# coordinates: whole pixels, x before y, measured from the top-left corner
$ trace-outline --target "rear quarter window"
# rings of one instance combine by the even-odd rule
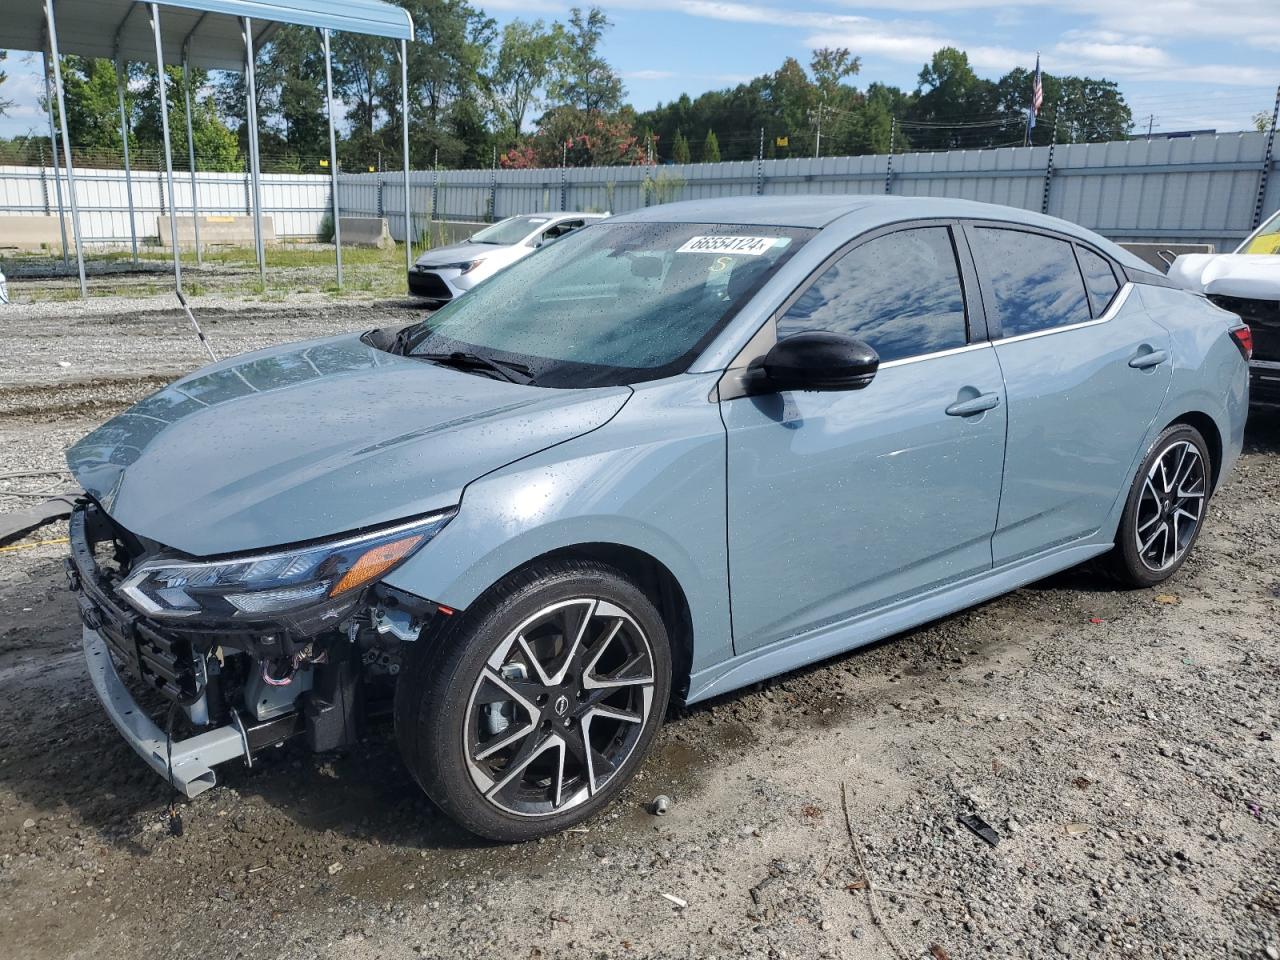
[[[1094,317],[1101,316],[1111,304],[1121,287],[1110,262],[1087,248],[1077,246],[1076,251]]]

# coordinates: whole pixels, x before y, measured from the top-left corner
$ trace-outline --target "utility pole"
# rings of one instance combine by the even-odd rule
[[[1150,114],[1149,113],[1148,124],[1147,138],[1150,139],[1152,135],[1153,131],[1154,117],[1154,113]]]
[[[823,104],[819,103],[817,110],[817,126],[815,146],[815,158],[820,158],[822,132]]]

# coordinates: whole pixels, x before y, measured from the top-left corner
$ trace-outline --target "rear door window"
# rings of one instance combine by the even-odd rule
[[[854,248],[819,276],[777,322],[778,338],[806,331],[824,331],[851,335],[871,345],[885,362],[964,346],[968,342],[963,289],[949,227],[931,226],[903,230],[876,237]]]
[[[1019,336],[1088,321],[1092,318],[1088,297],[1071,243],[1049,236],[1016,229],[977,227],[972,229],[974,256],[984,283],[984,292],[989,318],[997,320],[1003,337]]]
[[[1094,318],[1101,316],[1110,305],[1120,288],[1112,266],[1105,258],[1084,247],[1077,246],[1076,250],[1080,268],[1084,278]]]

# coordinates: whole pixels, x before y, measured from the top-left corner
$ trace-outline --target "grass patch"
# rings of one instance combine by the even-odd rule
[[[375,296],[397,297],[408,294],[403,245],[389,249],[343,247],[344,284],[341,290],[336,287],[334,249],[283,244],[266,248],[266,280],[258,275],[256,252],[253,247],[225,248],[205,251],[202,265],[196,266],[193,253],[183,252],[183,290],[191,297],[216,295],[282,302],[295,295],[320,293],[337,298]],[[93,265],[128,263],[133,258],[130,250],[92,254],[86,258],[89,294],[93,297],[152,297],[169,295],[173,285],[162,270],[95,273]],[[38,301],[73,300],[80,295],[73,276],[25,280],[19,276],[10,276],[11,287],[20,298]],[[139,250],[139,261],[156,265],[173,260],[170,254],[160,248]]]

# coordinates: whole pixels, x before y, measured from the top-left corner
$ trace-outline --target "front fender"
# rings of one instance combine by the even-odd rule
[[[386,578],[387,584],[462,610],[511,571],[550,552],[585,544],[614,544],[641,551],[664,565],[678,581],[688,602],[693,629],[692,667],[699,670],[732,656],[726,557],[725,438],[717,407],[706,399],[716,375],[684,375],[641,387],[618,415],[603,427],[479,478],[466,487],[457,517],[429,544]]]

